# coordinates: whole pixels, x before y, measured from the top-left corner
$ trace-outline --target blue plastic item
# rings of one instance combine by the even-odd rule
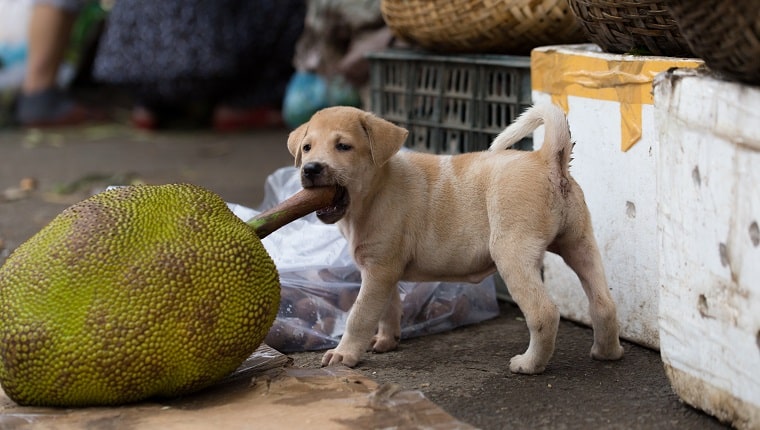
[[[313,73],[300,71],[295,73],[288,84],[283,103],[283,117],[287,126],[294,128],[308,121],[315,112],[326,107],[343,105],[357,107],[361,106],[361,100],[357,90],[339,76],[328,80],[321,76]]]

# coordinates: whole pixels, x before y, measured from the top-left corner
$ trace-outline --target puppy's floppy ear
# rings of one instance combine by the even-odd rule
[[[308,127],[308,121],[294,130],[290,133],[288,138],[287,145],[289,152],[294,156],[295,160],[295,167],[299,167],[301,163],[301,144],[306,134]]]
[[[380,166],[386,163],[394,154],[400,150],[408,135],[408,130],[376,116],[370,112],[366,112],[360,117],[360,121],[368,137],[372,157],[375,165]]]

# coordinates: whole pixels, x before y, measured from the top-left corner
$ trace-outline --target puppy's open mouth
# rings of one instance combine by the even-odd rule
[[[317,218],[324,223],[329,224],[337,222],[345,215],[350,199],[346,188],[339,185],[335,185],[336,190],[336,194],[331,204],[326,207],[316,211]]]

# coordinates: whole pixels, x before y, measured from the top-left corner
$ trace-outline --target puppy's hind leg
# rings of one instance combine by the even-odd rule
[[[543,257],[543,247],[538,244],[530,243],[515,237],[500,237],[496,247],[492,245],[491,254],[512,298],[523,312],[530,334],[529,346],[523,354],[514,356],[510,361],[510,371],[514,373],[535,374],[543,372],[554,351],[560,317],[558,309],[545,290],[541,277],[541,268]]]
[[[586,222],[582,229],[568,234],[561,240],[551,245],[550,250],[560,255],[572,270],[577,274],[589,302],[589,309],[593,327],[594,341],[590,354],[592,358],[599,360],[616,360],[621,358],[624,352],[619,340],[619,328],[617,317],[616,306],[610,294],[599,250],[594,237],[590,222]]]

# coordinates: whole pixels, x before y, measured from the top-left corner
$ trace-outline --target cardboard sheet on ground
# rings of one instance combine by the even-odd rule
[[[127,406],[67,409],[17,406],[0,390],[0,429],[42,429],[73,430],[98,428],[184,430],[217,428],[222,429],[240,429],[245,428],[268,429],[304,428],[314,429],[401,428],[423,428],[437,430],[470,429],[474,427],[458,421],[428,400],[420,391],[403,391],[391,384],[380,385],[357,372],[342,366],[313,369],[289,368],[290,358],[263,344],[234,374],[216,385],[189,396],[175,399],[139,403]]]

